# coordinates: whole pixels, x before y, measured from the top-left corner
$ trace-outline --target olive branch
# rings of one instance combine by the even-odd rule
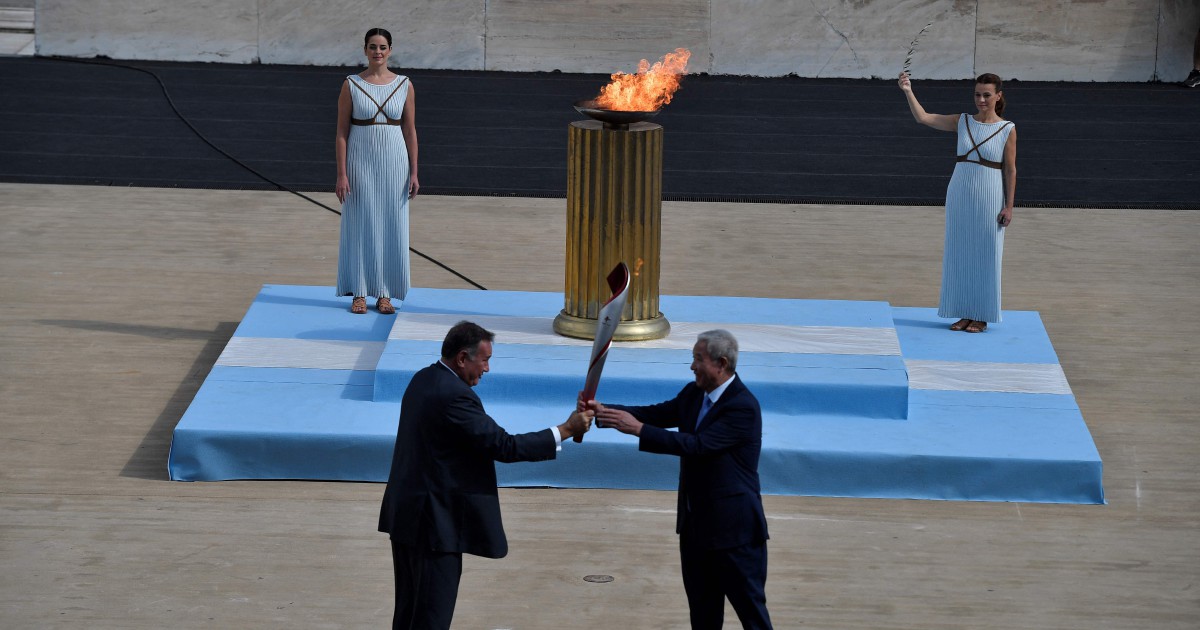
[[[908,72],[919,41],[922,36],[932,26],[933,22],[931,21],[922,28],[914,38],[910,44],[902,70],[904,72]]]

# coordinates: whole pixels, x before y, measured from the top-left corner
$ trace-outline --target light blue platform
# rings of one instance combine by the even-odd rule
[[[597,396],[601,401],[632,404],[656,402],[672,397],[690,379],[690,347],[697,331],[721,326],[733,330],[742,345],[738,373],[763,404],[764,442],[760,473],[766,494],[1081,503],[1103,503],[1102,464],[1037,312],[1005,312],[1005,321],[978,335],[950,332],[932,308],[897,308],[878,302],[663,296],[659,303],[674,327],[666,340],[613,346]],[[550,322],[563,304],[561,293],[413,289],[395,317],[351,314],[330,287],[264,286],[176,429],[168,467],[174,480],[277,479],[385,481],[395,437],[400,398],[413,372],[435,362],[445,330],[458,319],[471,319],[498,333],[491,368],[477,389],[490,414],[511,432],[537,431],[562,421],[571,410],[590,354],[590,342],[567,340],[551,333]],[[555,462],[497,465],[501,485],[668,490],[677,486],[678,463],[675,458],[639,453],[634,438],[611,431],[593,430],[582,445],[566,444]]]

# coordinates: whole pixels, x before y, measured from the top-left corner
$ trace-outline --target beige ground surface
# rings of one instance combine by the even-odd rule
[[[259,287],[265,283],[332,284],[335,271],[337,218],[287,193],[0,185],[0,612],[1,628],[358,628],[386,626],[392,608],[388,542],[374,529],[380,484],[273,482],[171,483],[165,467],[171,432]],[[1006,248],[1005,308],[1040,310],[1105,463],[1108,506],[1088,506],[767,497],[772,535],[768,601],[778,628],[1196,628],[1200,621],[1200,429],[1197,423],[1200,310],[1200,212],[1019,208]],[[686,606],[678,573],[672,492],[502,490],[511,554],[501,561],[468,559],[455,628],[685,628]],[[936,304],[942,218],[938,208],[808,206],[669,203],[664,208],[663,293],[886,300],[904,307]],[[413,245],[494,290],[562,290],[563,200],[422,197],[413,206]],[[464,282],[415,257],[414,276],[419,286],[465,288]],[[587,574],[612,574],[612,584],[586,584]]]

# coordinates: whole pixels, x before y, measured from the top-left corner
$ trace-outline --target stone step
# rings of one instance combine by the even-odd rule
[[[671,397],[690,380],[691,349],[699,332],[715,328],[729,329],[738,339],[741,350],[737,371],[756,394],[764,411],[792,414],[808,413],[903,420],[907,411],[908,378],[887,303],[808,300],[773,300],[759,304],[752,298],[662,296],[659,308],[673,320],[670,336],[654,341],[613,343],[598,392],[601,400],[633,404],[657,402]],[[454,304],[453,293],[411,294],[399,312],[376,370],[374,400],[382,402],[399,402],[413,374],[436,360],[445,331],[469,312],[472,320],[497,334],[491,371],[478,386],[479,395],[495,402],[526,404],[574,399],[582,387],[593,342],[563,338],[552,331],[552,317],[563,300],[560,294],[463,292],[471,304]]]

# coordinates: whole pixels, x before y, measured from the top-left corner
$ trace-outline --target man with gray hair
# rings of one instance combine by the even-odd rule
[[[761,498],[758,468],[762,439],[762,421],[759,403],[736,374],[738,347],[733,334],[719,329],[701,333],[693,347],[691,368],[696,381],[685,386],[674,399],[648,406],[626,406],[589,403],[599,425],[639,437],[639,450],[681,457],[676,530],[680,537],[681,570],[693,629],[721,629],[726,597],[734,608],[744,628],[771,628],[765,595],[768,532]]]

